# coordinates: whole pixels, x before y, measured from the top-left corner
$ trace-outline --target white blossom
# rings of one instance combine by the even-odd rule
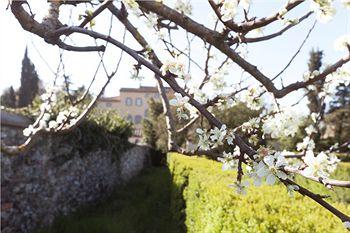
[[[224,0],[223,3],[222,8],[221,6],[220,12],[222,16],[222,20],[224,21],[228,21],[233,19],[237,13],[238,0]]]
[[[298,151],[309,150],[313,150],[315,148],[315,144],[313,140],[314,139],[312,139],[308,136],[306,137],[305,137],[301,143],[297,143],[297,149]]]
[[[174,9],[184,14],[188,15],[192,14],[192,6],[189,0],[176,0],[175,4]]]
[[[47,121],[46,121],[43,119],[42,118],[39,122],[38,129],[43,129],[47,128]]]
[[[337,166],[338,165],[340,161],[336,155],[335,154],[331,154],[328,159],[327,171],[330,173],[332,173],[336,170]]]
[[[176,99],[172,99],[169,101],[170,105],[177,107],[181,107],[185,105],[184,104],[188,103],[189,99],[189,97],[187,96],[182,97],[182,95],[178,93],[173,94],[175,95]]]
[[[239,5],[240,5],[244,8],[242,9],[248,10],[251,3],[250,4],[251,0],[240,0]]]
[[[190,115],[189,118],[193,119],[194,118],[198,117],[198,112],[197,108],[196,108],[190,104],[188,103],[187,103],[183,106],[189,111]]]
[[[139,6],[137,2],[135,1],[137,0],[122,0],[123,3],[130,9],[131,9],[135,10],[139,8]]]
[[[305,128],[305,133],[306,131],[307,135],[310,135],[314,133],[317,133],[317,131],[315,127],[313,127],[315,126],[311,124],[310,126],[309,124],[309,126]]]
[[[330,176],[329,175],[327,171],[328,161],[328,157],[325,153],[321,152],[315,158],[313,151],[308,150],[310,151],[307,151],[305,156],[303,157],[302,158],[307,167],[301,172],[306,176],[326,177]]]
[[[209,136],[206,131],[203,130],[199,128],[197,128],[196,131],[199,137],[199,140],[198,145],[199,149],[205,150],[209,150],[211,147],[211,143],[209,139]]]
[[[184,76],[185,74],[185,65],[181,60],[180,62],[179,56],[175,56],[175,58],[171,60],[167,60],[161,67],[162,75],[165,75],[167,71],[168,71],[173,74],[179,76],[180,78]]]
[[[333,0],[312,0],[310,4],[310,9],[315,12],[317,20],[322,23],[325,23],[330,21],[333,17],[335,13],[335,10],[333,6],[332,5]]]
[[[158,39],[164,39],[166,34],[167,34],[168,30],[166,28],[162,28],[157,31],[157,35]]]
[[[262,127],[263,129],[264,134],[269,134],[272,138],[276,138],[284,136],[290,136],[294,137],[298,130],[301,121],[300,117],[290,110],[288,111],[284,110],[286,111],[269,116],[265,119]]]
[[[58,127],[58,125],[56,121],[52,120],[53,121],[49,121],[48,125],[49,129],[54,129]]]
[[[284,171],[279,170],[288,164],[285,158],[281,153],[277,152],[273,155],[269,155],[264,157],[263,160],[258,163],[255,168],[256,170],[257,175],[261,178],[266,177],[266,183],[272,186],[275,182],[277,177],[281,179],[287,179],[287,175]]]
[[[260,90],[254,87],[252,87],[247,90],[242,92],[241,97],[241,101],[245,103],[246,103],[247,107],[253,110],[258,110],[262,107],[262,103],[259,97],[258,97],[260,94]]]
[[[228,133],[226,138],[228,145],[233,145],[233,142],[235,138],[234,132],[230,131],[232,132]]]
[[[33,125],[30,124],[28,127],[23,130],[23,135],[26,137],[28,137],[35,132],[35,130],[33,126]]]
[[[189,109],[191,115],[193,118],[195,113],[196,115],[196,109],[194,109],[194,107],[188,103],[189,99],[189,97],[187,96],[182,97],[182,95],[178,93],[175,93],[175,99],[172,99],[169,101],[170,105],[177,107],[177,115],[179,118],[180,119],[187,119],[189,118],[187,114],[185,113],[185,109]]]
[[[150,12],[152,13],[147,14],[147,18],[146,25],[151,28],[155,26],[156,25],[157,25],[158,18],[157,14]]]
[[[192,93],[195,100],[202,104],[206,104],[208,100],[208,97],[206,93],[201,89],[196,88],[192,88],[191,90],[191,94]]]
[[[79,109],[78,108],[74,106],[70,106],[68,112],[69,110],[69,114],[71,118],[72,116],[74,118],[78,116],[79,114]]]
[[[235,151],[234,153],[228,152],[228,153],[224,151],[222,157],[218,157],[218,161],[219,161],[223,163],[222,168],[223,171],[230,170],[232,170],[236,168],[237,166],[237,156]],[[236,148],[235,149],[236,151]],[[239,151],[239,148],[238,149]]]
[[[311,115],[310,115],[313,122],[316,123],[317,121],[318,115],[319,117],[318,113],[311,113]]]
[[[346,221],[343,223],[345,228],[348,229],[350,229],[350,221]]]
[[[259,128],[260,118],[256,117],[257,118],[253,118],[248,121],[244,123],[243,123],[241,127],[243,132],[251,133],[253,130]]]
[[[350,48],[350,35],[344,35],[340,37],[335,40],[334,45],[335,50],[340,51],[348,51],[348,45]]]
[[[341,0],[341,1],[346,8],[350,9],[350,0]]]
[[[227,132],[225,123],[223,124],[220,129],[216,127],[210,131],[210,139],[215,142],[214,145],[215,146],[222,145]]]
[[[69,113],[67,110],[66,110],[59,112],[58,116],[56,118],[56,122],[59,124],[65,123],[67,121]]]
[[[210,77],[210,81],[208,81],[212,84],[213,90],[214,91],[219,92],[221,93],[224,89],[226,86],[226,82],[224,81],[224,77],[222,72],[216,72]]]
[[[285,8],[281,8],[283,9],[279,10],[278,14],[280,15],[278,16],[283,16],[289,11]]]

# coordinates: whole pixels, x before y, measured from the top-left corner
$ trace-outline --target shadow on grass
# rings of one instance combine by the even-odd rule
[[[48,228],[38,230],[37,233],[128,233],[178,233],[185,232],[184,215],[184,201],[178,199],[176,201],[181,204],[175,208],[171,208],[172,204],[172,197],[171,193],[180,193],[178,187],[172,185],[170,172],[167,167],[153,167],[145,170],[124,187],[118,187],[109,198],[94,206],[90,206],[79,210],[75,213],[69,216],[57,218],[53,225]],[[170,210],[179,211],[179,213],[172,214]],[[176,195],[177,199],[180,195]]]

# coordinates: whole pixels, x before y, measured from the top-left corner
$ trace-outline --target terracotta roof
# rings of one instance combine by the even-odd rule
[[[121,87],[120,92],[134,92],[141,93],[139,92],[144,93],[158,93],[158,88],[153,86],[141,86],[138,88],[122,88]],[[171,88],[169,87],[165,87],[165,89],[167,92],[171,91]]]
[[[97,101],[104,102],[119,102],[121,101],[119,96],[115,96],[117,97],[103,97],[99,98],[99,100]]]

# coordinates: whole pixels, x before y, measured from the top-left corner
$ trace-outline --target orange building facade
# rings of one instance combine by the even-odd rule
[[[99,99],[97,103],[97,107],[103,109],[112,109],[116,110],[119,114],[127,120],[134,123],[134,137],[137,139],[141,137],[141,130],[142,128],[141,123],[142,119],[147,118],[148,114],[148,100],[152,98],[156,100],[161,101],[158,91],[157,87],[147,86],[141,86],[138,88],[120,88],[120,96],[110,97],[103,97]],[[174,92],[168,87],[166,87],[167,97],[172,98]]]

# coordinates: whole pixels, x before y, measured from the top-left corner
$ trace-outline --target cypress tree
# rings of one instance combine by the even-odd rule
[[[23,60],[22,61],[21,81],[21,85],[18,92],[18,107],[24,107],[30,105],[35,97],[38,93],[38,89],[39,80],[37,72],[36,72],[34,64],[31,62],[28,56],[28,49],[26,48]]]

